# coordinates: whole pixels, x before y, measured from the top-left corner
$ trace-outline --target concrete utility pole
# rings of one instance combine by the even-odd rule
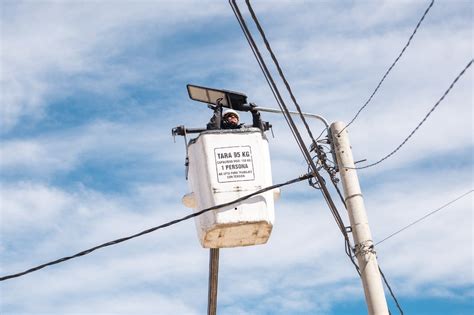
[[[360,270],[369,315],[389,315],[388,308],[384,292],[373,243],[362,195],[355,167],[348,135],[347,128],[343,131],[345,124],[341,122],[333,122],[330,128],[344,192],[344,198],[347,208],[350,220],[355,246],[355,254],[357,258]]]

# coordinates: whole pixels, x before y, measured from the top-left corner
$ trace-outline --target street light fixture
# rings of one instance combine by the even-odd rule
[[[252,108],[247,104],[247,96],[242,93],[231,91],[211,88],[188,84],[187,87],[189,97],[193,100],[209,104],[231,108],[235,110],[244,111],[248,111]]]

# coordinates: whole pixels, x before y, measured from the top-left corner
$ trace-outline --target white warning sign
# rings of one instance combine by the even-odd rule
[[[236,146],[232,147],[228,147],[216,148],[214,149],[218,182],[221,183],[239,181],[249,181],[255,179],[254,172],[252,154],[250,146]]]

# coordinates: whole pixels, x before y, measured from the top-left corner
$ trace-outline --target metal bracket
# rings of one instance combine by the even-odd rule
[[[368,240],[366,241],[365,241],[355,245],[354,248],[354,252],[356,256],[361,255],[366,256],[364,255],[371,254],[376,255],[376,251],[375,251],[373,242],[372,240]]]

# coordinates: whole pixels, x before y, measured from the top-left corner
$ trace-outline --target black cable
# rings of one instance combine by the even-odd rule
[[[294,136],[296,141],[298,144],[307,163],[311,166],[313,173],[320,183],[324,181],[318,171],[316,166],[313,161],[309,152],[304,144],[300,134],[278,89],[254,40],[237,5],[235,0],[229,0],[229,2],[251,48],[258,62],[261,66],[261,68],[270,85],[274,95],[276,97],[278,105],[279,105]],[[326,201],[331,209],[336,208],[332,201],[325,185],[323,185],[321,190]],[[345,231],[344,226],[340,227],[341,231]]]
[[[404,314],[402,309],[398,301],[393,292],[391,287],[388,282],[385,276],[380,267],[379,265],[378,267],[379,271],[385,284],[389,291],[392,297],[392,298],[396,304],[397,307],[401,315],[403,315]]]
[[[301,143],[300,147],[302,148],[304,157],[316,176],[315,176],[321,184],[321,191],[332,212],[336,208],[329,194],[329,192],[323,182],[323,178],[321,177],[313,160],[307,148],[303,145],[304,143],[294,122],[289,112],[287,107],[282,98],[271,75],[268,70],[250,33],[247,28],[236,3],[232,0],[232,2],[239,14],[238,19],[242,20],[242,23],[247,31],[248,36],[251,40],[251,45],[255,46],[255,48],[268,74],[266,74],[269,78],[280,99],[282,109],[288,116],[287,122],[288,122],[291,128],[295,130],[294,134],[297,142]],[[252,8],[249,1],[247,0],[246,3],[255,23],[276,66],[281,77],[284,82],[299,113],[301,118],[305,125],[309,135],[312,140],[314,145],[316,146],[316,142],[299,106],[288,82],[285,77],[277,59],[271,48],[264,31],[258,20],[255,13]],[[345,228],[338,213],[333,213],[340,229],[344,234]]]
[[[344,168],[351,169],[365,169],[379,164],[387,159],[393,155],[413,136],[421,126],[444,99],[446,96],[457,82],[459,78],[463,76],[465,72],[473,63],[473,59],[471,59],[462,71],[458,75],[451,84],[441,97],[434,105],[421,121],[416,127],[403,141],[399,146],[390,153],[378,161],[374,163],[365,166],[359,167],[348,167],[344,166]]]
[[[282,97],[260,52],[249,30],[237,4],[235,0],[228,0],[240,25],[255,56],[267,81],[268,82],[276,100],[292,132],[294,137],[302,152],[304,157],[309,164],[311,160],[310,155],[306,148],[297,128]]]
[[[327,127],[324,127],[324,128],[320,133],[316,139],[316,141],[320,140],[320,139],[324,133],[327,129]]]
[[[262,28],[250,4],[250,0],[246,0],[247,6],[268,50],[288,91],[292,100],[296,107],[312,141],[315,149],[315,150],[320,158],[321,153],[309,127],[305,119],[288,82],[285,77],[276,57],[274,54]],[[370,101],[375,94],[385,78],[398,61],[410,43],[418,28],[435,1],[432,1],[419,22],[409,40],[398,57],[386,73],[377,87],[369,99],[359,111],[354,119],[348,124],[351,124]],[[345,237],[346,243],[346,252],[360,275],[360,271],[351,254],[351,248],[348,240],[347,233],[344,228],[338,211],[328,203],[335,219],[342,232]],[[403,312],[393,292],[384,275],[382,274],[384,280],[391,293],[392,297],[395,301],[402,315]],[[341,198],[341,201],[345,204],[344,200],[328,167],[325,168],[328,172],[338,193]],[[319,180],[319,175],[318,178],[323,195],[325,195],[327,201],[330,200],[329,194],[326,195],[327,190],[325,189],[325,185],[323,181]],[[308,163],[310,167],[312,167],[315,174],[318,174],[312,159]]]
[[[419,27],[427,14],[433,5],[434,4],[434,0],[432,0],[419,21],[416,26],[410,37],[398,56],[385,73],[373,92],[368,99],[352,119],[341,132],[355,121],[363,109],[367,106],[374,96],[390,72],[394,67],[401,57],[410,44]]]
[[[332,181],[333,183],[334,188],[335,188],[338,195],[342,203],[346,209],[347,211],[347,206],[343,196],[336,182]]]
[[[384,238],[380,241],[376,243],[375,244],[374,246],[378,245],[391,238],[405,230],[414,225],[427,218],[437,212],[443,209],[462,198],[469,194],[473,192],[474,190],[471,190],[454,199],[440,207],[430,212],[422,217],[407,225],[395,232]]]
[[[279,74],[297,110],[300,115],[300,117],[303,122],[314,147],[320,161],[322,152],[319,148],[310,128],[303,114],[300,106],[296,99],[296,98],[286,77],[280,65],[276,56],[273,51],[264,31],[251,5],[249,0],[246,0],[246,3],[253,20],[256,25],[268,51],[274,63],[277,68]],[[330,173],[328,168],[324,168],[329,172]],[[322,135],[319,135],[318,137],[318,138]],[[338,220],[341,222],[343,220]]]
[[[323,178],[319,173],[315,164],[307,148],[305,147],[298,130],[294,123],[273,79],[249,31],[237,5],[235,0],[229,0],[229,1],[249,43],[255,56],[263,67],[261,67],[264,74],[268,78],[267,82],[273,86],[271,88],[277,92],[273,94],[280,99],[277,102],[285,116],[290,129],[294,129],[293,134],[308,164],[313,171],[313,173],[320,183],[321,191],[341,232],[344,236],[346,253],[351,260],[359,274],[360,275],[359,269],[352,256],[350,243],[345,226],[324,182]],[[307,123],[286,79],[285,78],[277,60],[271,49],[270,45],[253,11],[249,2],[247,0],[247,5],[258,28],[264,40],[266,45],[272,56],[274,62],[278,67],[280,75],[284,81],[289,91],[303,121],[312,140],[314,145],[317,147],[316,143]]]
[[[253,20],[256,25],[268,51],[274,63],[277,68],[279,74],[297,110],[300,115],[301,120],[302,120],[309,135],[315,146],[316,144],[312,132],[309,126],[295,97],[290,86],[276,57],[267,38],[263,29],[259,22],[257,17],[251,5],[249,0],[246,0],[246,3]]]
[[[178,223],[198,216],[204,213],[241,202],[254,196],[276,188],[277,188],[296,183],[307,179],[313,176],[312,174],[306,174],[286,182],[270,186],[259,190],[250,194],[241,197],[229,202],[207,208],[186,216],[143,231],[130,236],[121,238],[111,241],[102,244],[80,252],[71,256],[68,256],[49,262],[18,273],[0,277],[0,281],[2,281],[22,276],[31,273],[49,266],[61,263],[65,261],[89,254],[94,251],[104,247],[115,245],[129,240],[155,231]]]
[[[282,104],[283,100],[275,83],[271,75],[249,30],[237,5],[234,0],[229,0],[229,3],[239,24],[259,66],[276,101],[281,110],[286,121],[289,126],[292,133],[295,139],[297,138],[296,134],[288,117],[291,119],[288,109],[286,111],[282,110],[287,106],[284,104]],[[304,154],[303,149],[299,141],[296,141],[302,153]]]
[[[284,83],[287,90],[299,114],[301,119],[304,124],[310,138],[319,158],[320,158],[322,153],[318,146],[316,141],[321,137],[322,132],[315,141],[311,130],[302,112],[300,105],[299,105],[288,81],[285,76],[276,56],[273,51],[270,44],[260,23],[251,5],[249,0],[245,0],[250,13],[259,31],[269,53],[276,67],[281,78]],[[326,166],[325,169],[329,174],[332,180],[334,180],[333,175],[329,170],[329,167]],[[337,185],[336,188],[338,190]],[[337,208],[335,211],[337,212]],[[342,218],[340,221],[342,222]]]

